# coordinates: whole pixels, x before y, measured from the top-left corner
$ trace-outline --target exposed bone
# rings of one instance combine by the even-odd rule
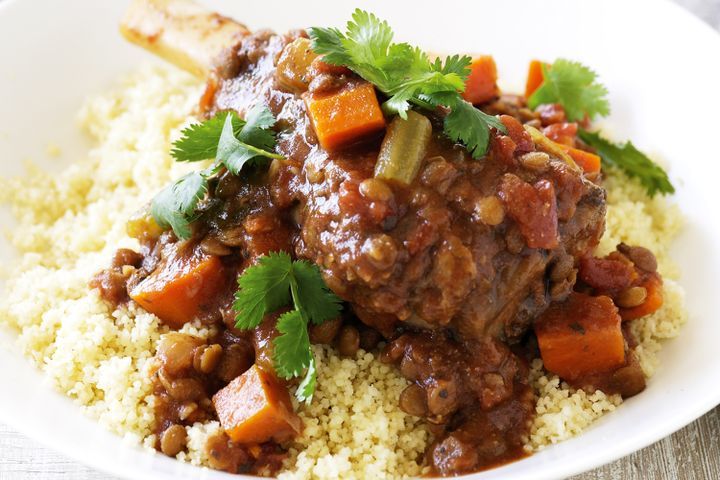
[[[250,33],[247,28],[233,20],[208,10],[190,0],[133,0],[120,26],[120,31],[126,39],[143,47],[183,69],[203,78],[208,76],[214,65],[214,59],[226,48],[230,46],[240,37]]]

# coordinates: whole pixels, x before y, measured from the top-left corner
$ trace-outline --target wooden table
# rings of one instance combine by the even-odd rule
[[[678,432],[641,451],[590,472],[573,477],[572,480],[663,480],[667,479],[692,480],[720,479],[720,406]],[[42,446],[36,442],[0,424],[0,480],[113,480],[106,475],[95,471]],[[692,11],[720,31],[720,0],[673,0]]]

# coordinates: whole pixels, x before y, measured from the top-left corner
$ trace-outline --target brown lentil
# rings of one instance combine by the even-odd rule
[[[212,372],[218,364],[222,356],[223,351],[221,346],[218,344],[213,344],[211,345],[197,348],[194,355],[193,361],[194,369],[202,373],[208,374]]]
[[[485,197],[478,200],[475,206],[475,211],[482,223],[491,226],[499,225],[504,220],[505,212],[501,200],[494,196],[488,196],[490,197]]]
[[[529,169],[540,172],[545,171],[548,167],[550,162],[550,158],[548,154],[544,152],[536,151],[534,152],[529,152],[522,155],[519,159],[523,166]]]
[[[653,253],[648,248],[637,246],[632,246],[622,243],[617,246],[617,250],[624,254],[626,256],[640,269],[651,273],[657,271],[657,261]]]
[[[187,440],[187,434],[185,428],[177,424],[173,424],[163,432],[160,442],[161,451],[166,455],[173,457],[180,453],[185,448]]]
[[[424,416],[427,412],[428,408],[427,405],[427,401],[424,389],[418,385],[413,383],[404,389],[399,398],[399,405],[402,410],[409,414],[417,416]]]
[[[618,294],[615,300],[618,306],[624,308],[632,308],[640,305],[644,303],[647,297],[647,290],[641,286],[636,286],[625,289]]]
[[[387,203],[393,199],[393,192],[383,180],[376,178],[370,178],[362,181],[359,185],[359,191],[362,196],[370,200]]]
[[[337,340],[337,348],[341,355],[348,356],[354,356],[359,349],[360,337],[358,330],[354,327],[346,324],[341,330]]]
[[[337,335],[342,325],[342,321],[339,317],[322,323],[318,325],[311,325],[309,328],[309,336],[312,343],[317,344],[331,344]]]

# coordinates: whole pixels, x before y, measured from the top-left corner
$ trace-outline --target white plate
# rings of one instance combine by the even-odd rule
[[[597,69],[611,93],[613,131],[672,163],[672,177],[678,189],[677,199],[689,220],[674,253],[683,268],[690,318],[680,337],[667,343],[661,355],[662,364],[645,392],[629,401],[581,435],[521,461],[471,477],[479,479],[558,478],[587,470],[649,445],[694,420],[720,402],[720,357],[717,353],[720,329],[717,283],[720,274],[718,209],[720,202],[717,116],[720,111],[720,36],[672,3],[656,1],[543,1],[463,2],[454,0],[401,2],[363,1],[362,6],[389,20],[398,37],[438,52],[484,52],[494,54],[505,85],[521,87],[529,58],[553,59],[559,56],[580,60]],[[4,0],[0,4],[0,160],[2,175],[19,174],[21,159],[31,158],[54,170],[62,167],[45,155],[48,143],[59,144],[68,160],[88,149],[72,121],[85,95],[105,90],[120,76],[151,57],[121,40],[116,26],[125,2]],[[0,420],[73,457],[106,472],[132,479],[240,478],[196,468],[128,446],[82,417],[76,406],[42,386],[41,377],[14,352],[0,348]],[[346,20],[356,4],[338,1],[310,2],[264,0],[260,2],[208,2],[210,6],[255,28],[270,27],[278,31],[301,26],[337,24]],[[0,262],[14,256],[5,242],[0,244]],[[2,226],[11,225],[7,212],[2,212]]]

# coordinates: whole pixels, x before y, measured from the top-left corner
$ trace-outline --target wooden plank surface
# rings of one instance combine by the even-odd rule
[[[673,435],[641,451],[590,472],[574,477],[570,480],[663,480],[667,479],[690,480],[720,479],[720,406]],[[0,424],[0,480],[113,480],[106,475],[95,471],[42,446],[36,442]],[[716,29],[720,30],[720,0],[674,0],[702,18]]]

